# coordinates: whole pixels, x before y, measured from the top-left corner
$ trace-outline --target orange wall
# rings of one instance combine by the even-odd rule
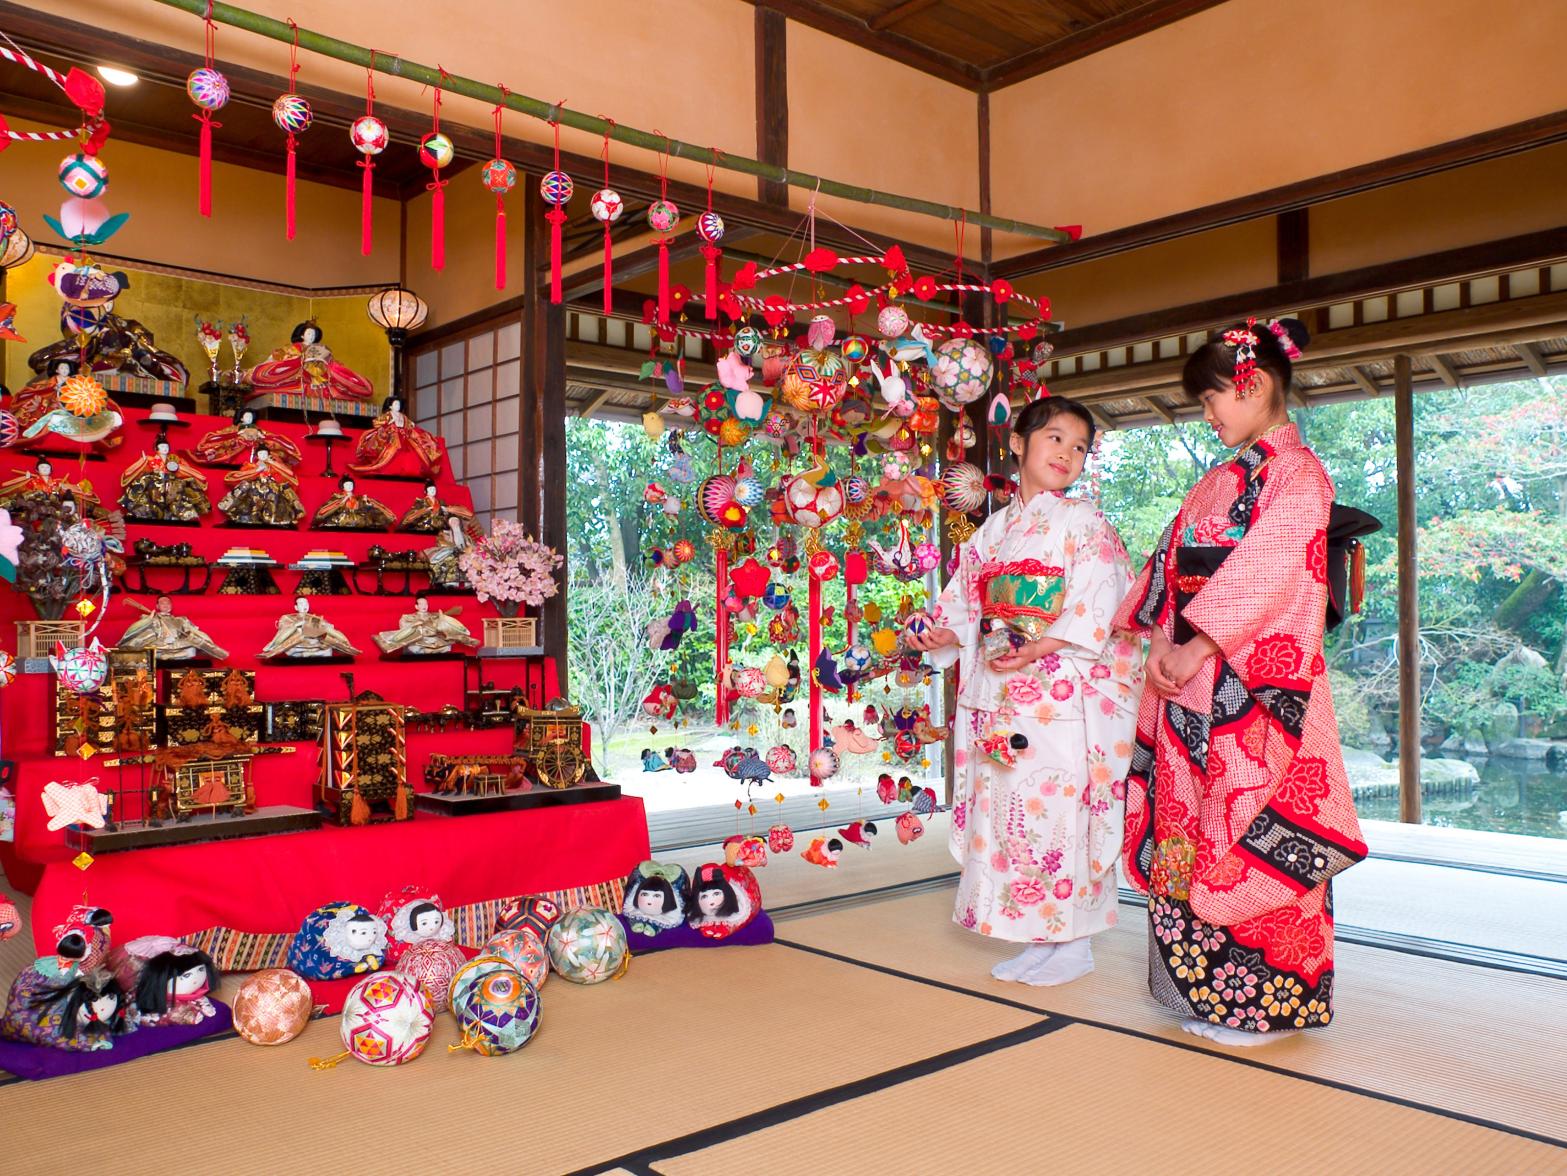
[[[1327,173],[1567,108],[1567,72],[1561,68],[1560,48],[1567,39],[1567,4],[1557,0],[1412,0],[1316,0],[1286,4],[1272,0],[1231,0],[1191,17],[993,94],[991,98],[994,201],[996,213],[1049,223],[1080,222],[1093,234]]]

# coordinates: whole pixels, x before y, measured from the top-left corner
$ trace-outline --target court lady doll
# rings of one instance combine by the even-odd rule
[[[1025,946],[991,971],[996,978],[1045,986],[1069,982],[1093,970],[1089,938],[1117,922],[1116,858],[1121,839],[1122,781],[1127,767],[1139,680],[1135,642],[1111,623],[1130,581],[1126,555],[1115,530],[1091,502],[1064,496],[1081,472],[1093,439],[1094,423],[1088,411],[1057,396],[1028,404],[1015,419],[1009,444],[1018,464],[1019,491],[958,550],[956,570],[926,626],[911,625],[904,640],[941,668],[961,660],[957,717],[952,727],[956,770],[951,849],[963,869],[953,918],[968,929]]]
[[[392,397],[383,402],[382,409],[372,425],[360,438],[349,469],[357,474],[390,477],[412,477],[432,479],[440,475],[442,465],[442,454],[438,443],[430,433],[416,425],[405,415],[400,398]]]
[[[1184,366],[1183,385],[1234,458],[1210,470],[1187,495],[1120,612],[1118,623],[1148,634],[1147,677],[1127,787],[1124,865],[1131,884],[1149,895],[1149,984],[1155,998],[1182,1017],[1186,1030],[1231,1045],[1258,1045],[1331,1020],[1334,971],[1330,879],[1366,854],[1348,784],[1322,651],[1328,597],[1326,534],[1334,489],[1321,463],[1289,420],[1285,406],[1294,361],[1308,340],[1302,323],[1290,320],[1236,324],[1196,350]]]

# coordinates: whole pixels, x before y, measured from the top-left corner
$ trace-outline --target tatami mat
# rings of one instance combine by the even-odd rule
[[[266,1050],[231,1038],[88,1075],[0,1087],[0,1170],[18,1176],[59,1171],[62,1130],[74,1108],[91,1108],[92,1129],[112,1141],[115,1167],[142,1172],[180,1152],[182,1170],[224,1174],[371,1171],[558,1173],[593,1164],[730,1119],[1038,1024],[1039,1015],[910,983],[781,947],[673,951],[636,960],[624,979],[583,989],[554,977],[544,986],[541,1030],[521,1053],[499,1059],[446,1051],[456,1037],[453,1019],[444,1014],[424,1057],[389,1071],[346,1061],[333,1070],[313,1072],[307,1059],[339,1052],[337,1017],[316,1022],[292,1044]],[[208,1142],[180,1141],[192,1115],[211,1119]]]
[[[1362,1174],[1378,1176],[1515,1176],[1561,1172],[1567,1164],[1567,1153],[1542,1143],[1229,1063],[1222,1059],[1087,1026],[1069,1025],[1055,1033],[690,1154],[652,1162],[653,1171],[670,1176],[711,1176],[770,1171],[1032,1174],[1061,1171],[1207,1176],[1220,1171]]]
[[[1415,957],[1342,943],[1337,952],[1336,1015],[1334,1025],[1243,1055],[1260,1063],[1567,1140],[1567,1097],[1554,1038],[1567,1020],[1567,981]],[[1089,978],[1056,989],[993,981],[988,969],[1010,951],[1005,945],[966,931],[951,922],[951,888],[786,922],[781,938],[860,961],[1010,999],[1072,1017],[1118,1025],[1236,1056],[1179,1031],[1177,1019],[1152,1000],[1146,988],[1145,920],[1137,908],[1121,906],[1122,925],[1093,940],[1097,969]]]

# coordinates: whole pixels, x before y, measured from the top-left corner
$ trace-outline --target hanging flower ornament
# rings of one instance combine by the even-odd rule
[[[211,218],[211,202],[212,130],[222,125],[213,122],[212,114],[225,106],[231,94],[228,80],[215,67],[215,39],[217,28],[211,16],[211,5],[209,1],[204,19],[205,34],[204,65],[189,74],[186,81],[187,96],[200,110],[193,117],[200,123],[198,208],[201,216]]]
[[[609,146],[615,123],[612,119],[607,121],[601,152],[603,164],[603,186],[593,194],[590,204],[591,213],[603,226],[603,311],[606,316],[613,315],[612,273],[613,265],[613,251],[611,225],[619,221],[624,212],[624,202],[618,192],[610,186],[609,157]]]
[[[385,123],[374,115],[375,93],[373,79],[376,51],[371,49],[371,64],[367,69],[367,90],[366,113],[354,121],[349,131],[354,148],[364,157],[357,164],[363,171],[361,213],[361,254],[367,257],[373,250],[373,179],[374,157],[384,151],[389,142],[389,133]]]
[[[551,271],[550,302],[559,305],[562,301],[561,269],[563,228],[567,218],[566,206],[574,193],[574,182],[560,167],[560,135],[559,114],[564,102],[555,105],[553,116],[547,121],[553,132],[553,169],[541,179],[540,188],[541,196],[551,207],[546,217],[551,226]]]
[[[517,176],[516,167],[503,156],[502,143],[502,116],[510,91],[501,84],[502,102],[493,109],[495,145],[493,158],[486,163],[481,173],[481,180],[487,190],[495,196],[496,206],[495,231],[495,287],[498,292],[505,288],[507,277],[507,248],[504,197],[516,186]]]
[[[275,125],[287,135],[285,186],[285,208],[286,238],[293,241],[296,230],[295,204],[296,191],[296,153],[297,137],[310,127],[313,120],[313,111],[307,99],[296,93],[296,79],[300,68],[297,61],[298,43],[298,25],[290,18],[288,22],[292,32],[290,56],[289,89],[274,101],[271,114]]]
[[[440,131],[440,111],[442,99],[442,87],[438,85],[434,88],[432,129],[421,138],[418,149],[420,164],[431,169],[432,179],[426,187],[432,195],[431,266],[436,271],[442,271],[445,265],[444,202],[444,191],[447,182],[441,178],[440,169],[450,164],[455,155],[451,139]],[[443,82],[448,75],[438,65],[438,72]]]

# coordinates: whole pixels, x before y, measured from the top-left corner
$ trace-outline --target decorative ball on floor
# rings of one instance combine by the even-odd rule
[[[350,992],[344,1003],[340,1027],[342,1043],[349,1056],[366,1064],[378,1066],[396,1066],[417,1058],[427,1046],[434,1020],[434,1011],[429,995],[415,977],[396,972],[380,972],[362,979]]]
[[[273,1046],[284,1044],[298,1036],[308,1025],[313,1009],[313,998],[308,983],[289,969],[273,968],[255,973],[245,979],[233,997],[232,1012],[235,1031],[244,1040],[254,1045]]]
[[[570,982],[587,985],[599,983],[617,976],[629,960],[624,930],[612,914],[602,909],[583,907],[566,912],[550,930],[547,942],[549,961],[555,972]]]
[[[467,962],[467,957],[455,943],[441,939],[427,939],[414,944],[403,953],[396,966],[396,971],[413,978],[421,984],[429,997],[433,1011],[438,1014],[447,1010],[450,986],[457,972]]]
[[[512,965],[530,983],[537,989],[542,988],[549,974],[549,961],[543,938],[530,926],[495,933],[483,946],[480,955],[497,957]]]
[[[466,964],[453,980],[450,997],[451,1009],[462,1036],[460,1047],[470,1049],[484,1056],[499,1056],[515,1052],[529,1041],[538,1027],[541,1004],[537,991],[509,962],[493,957],[481,957]]]

